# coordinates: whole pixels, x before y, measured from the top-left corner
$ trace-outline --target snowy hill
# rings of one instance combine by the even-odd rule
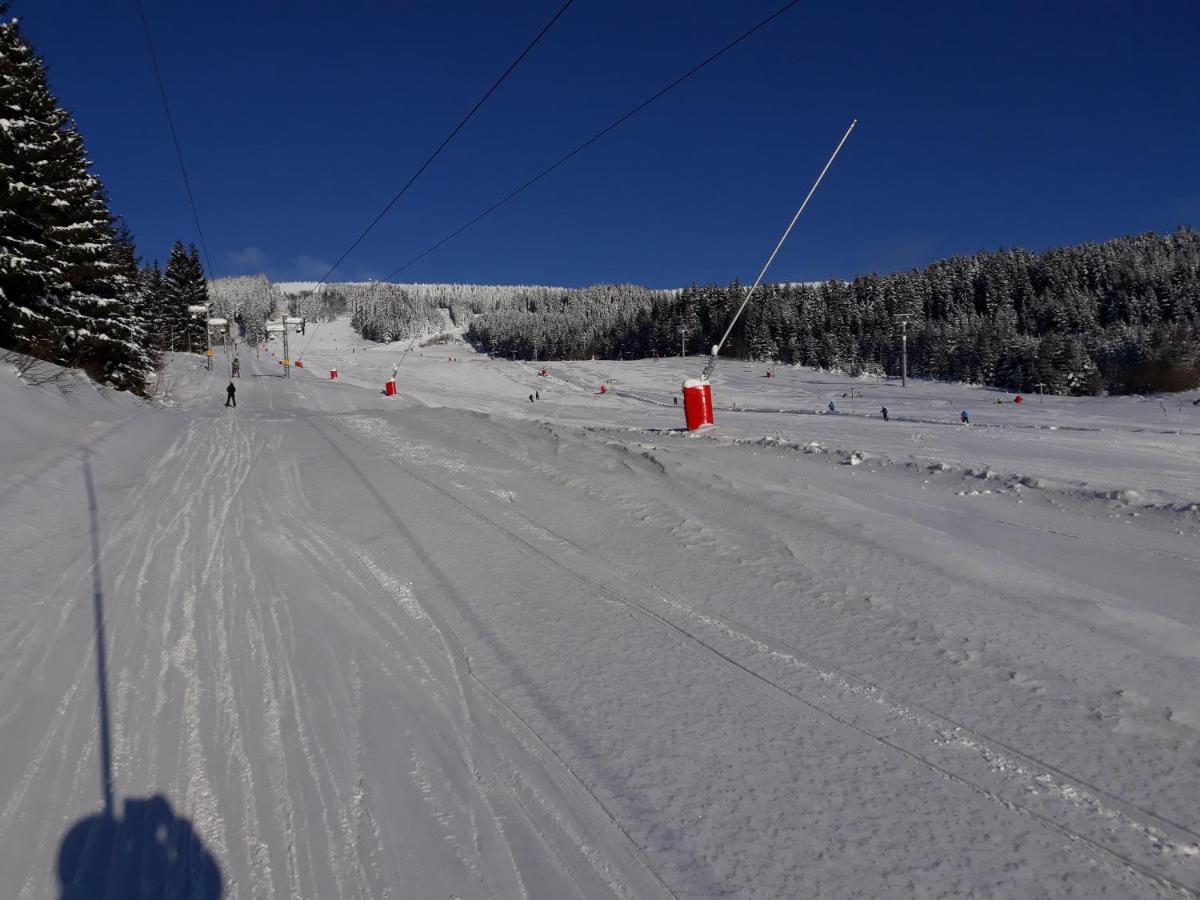
[[[573,897],[1188,896],[1200,891],[1200,605],[1200,410],[1191,399],[1023,397],[962,385],[853,379],[807,369],[721,364],[713,380],[717,429],[688,434],[673,399],[701,359],[526,363],[482,357],[459,339],[427,346],[365,342],[341,319],[307,334],[287,379],[275,346],[240,348],[235,408],[225,406],[231,358],[172,357],[158,401],[148,405],[88,387],[66,393],[0,370],[0,729],[0,876],[12,897],[54,896],[58,871],[119,871],[133,859],[192,859],[176,876],[228,897]],[[396,366],[398,395],[382,392]]]

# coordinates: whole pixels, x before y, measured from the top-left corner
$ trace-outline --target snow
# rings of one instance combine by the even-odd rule
[[[1194,896],[1200,889],[1200,704],[1195,687],[1200,671],[1200,410],[1188,398],[1037,398],[960,385],[881,381],[723,361],[713,377],[716,429],[689,434],[672,399],[703,360],[520,362],[486,359],[458,341],[414,347],[365,343],[341,320],[289,338],[304,366],[285,380],[276,355],[242,348],[237,410],[223,408],[228,358],[209,374],[196,356],[174,355],[152,405],[89,386],[29,385],[4,366],[0,381],[0,871],[10,897],[55,895],[60,854],[71,863],[77,823],[118,822],[145,859],[155,846],[139,810],[155,809],[215,863],[224,897],[569,897]],[[114,787],[113,812],[104,820],[104,772]],[[381,393],[397,362],[398,397]]]

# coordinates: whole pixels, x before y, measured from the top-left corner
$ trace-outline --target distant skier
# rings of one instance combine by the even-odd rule
[[[835,404],[833,400],[830,400],[828,404],[828,414],[835,414],[836,410]]]
[[[674,406],[678,407],[679,403],[679,399],[677,395],[673,395]]]
[[[881,414],[884,421],[887,422],[889,421],[889,415],[887,407],[883,406],[881,409]]]
[[[966,425],[970,425],[970,420],[969,415],[967,410],[963,410],[960,416],[960,420],[961,424]]]
[[[232,406],[236,408],[236,389],[232,380],[231,380],[226,390],[227,394],[227,400],[225,406],[227,407]]]
[[[233,377],[240,378],[240,360],[237,358],[235,358],[232,363],[232,373]]]
[[[529,402],[533,403],[534,401],[534,397],[531,393],[528,398]]]
[[[540,400],[540,393],[539,391],[535,391],[535,400]]]

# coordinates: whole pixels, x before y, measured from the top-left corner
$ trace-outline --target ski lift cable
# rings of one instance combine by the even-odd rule
[[[153,69],[169,131],[176,155],[209,279],[215,278],[216,274],[212,265],[198,210],[167,95],[151,33],[141,0],[135,0]],[[205,305],[206,360],[211,370],[212,364],[211,326],[208,321],[211,315],[207,298]],[[206,299],[208,294],[206,284]],[[230,373],[232,378],[232,367]]]
[[[550,20],[492,85],[403,186],[391,199],[350,246],[318,281],[317,286],[325,283],[327,279],[384,217],[467,123],[524,59],[541,39],[572,4],[575,0],[567,0]]]
[[[834,161],[857,123],[855,118],[849,126],[795,214],[760,271],[754,283],[746,295],[719,342],[713,346],[710,357],[701,374],[701,380],[708,380],[715,368],[720,350],[728,338],[734,326],[761,282],[767,270],[773,261]]]
[[[801,1],[792,0],[708,57],[576,147],[551,165],[466,223],[387,275],[384,280],[390,280],[503,206],[594,143],[675,88],[796,5]]]
[[[446,137],[433,152],[358,236],[350,246],[333,264],[314,285],[314,291],[326,282],[331,275],[387,214],[439,155],[443,150],[526,57],[550,29],[572,4],[575,0],[567,0],[554,15]],[[322,324],[318,323],[313,335],[305,345],[301,354],[296,358],[301,358]]]
[[[169,130],[176,154],[194,222],[210,277],[216,276],[209,255],[194,196],[172,115],[147,19],[143,7],[142,0],[135,0],[146,41]]]

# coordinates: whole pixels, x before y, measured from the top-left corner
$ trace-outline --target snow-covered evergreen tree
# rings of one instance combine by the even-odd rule
[[[132,388],[140,377],[143,382],[147,373],[160,367],[160,356],[152,347],[149,334],[150,318],[153,312],[153,300],[141,276],[140,261],[137,255],[132,234],[124,222],[118,222],[110,260],[114,268],[113,275],[117,290],[117,310],[121,315],[112,317],[114,324],[109,338],[125,342],[132,354],[130,360],[116,365],[109,376],[111,381],[120,387]]]
[[[79,366],[95,378],[133,391],[142,391],[149,364],[143,345],[144,335],[133,315],[138,298],[127,296],[136,286],[136,278],[131,279],[126,248],[117,247],[117,231],[101,181],[91,173],[83,141],[74,123],[49,89],[45,66],[22,35],[17,19],[0,21],[0,344],[59,363]],[[8,4],[0,4],[2,17]]]
[[[265,322],[275,316],[283,298],[282,292],[263,275],[220,278],[214,280],[209,284],[210,307],[213,316],[227,318],[235,323],[245,341],[253,343],[261,341],[266,337]]]
[[[164,274],[163,313],[168,334],[169,350],[203,353],[207,350],[206,324],[204,314],[190,313],[189,306],[201,306],[208,303],[208,290],[197,248],[191,243],[186,250],[182,242],[177,240],[170,252]]]
[[[140,274],[141,291],[144,297],[145,312],[144,319],[148,346],[151,352],[159,355],[170,348],[171,322],[166,298],[164,274],[157,260],[151,264],[142,268]]]

